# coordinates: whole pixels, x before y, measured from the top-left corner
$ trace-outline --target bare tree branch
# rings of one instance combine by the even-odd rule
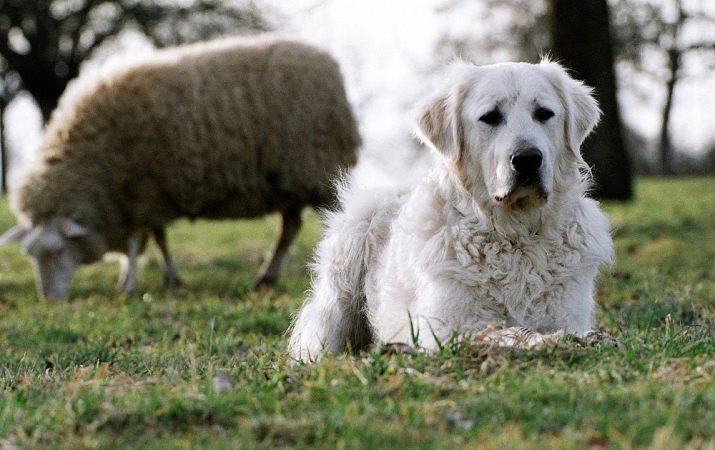
[[[125,28],[135,26],[159,46],[206,38],[240,29],[263,30],[269,28],[258,9],[251,3],[242,7],[233,6],[228,0],[196,0],[191,7],[182,7],[168,3],[160,3],[132,0],[118,0],[111,2],[104,0],[84,0],[72,9],[53,14],[53,8],[58,6],[70,8],[71,4],[64,0],[38,0],[34,1],[0,1],[0,54],[8,64],[0,72],[0,77],[9,72],[16,72],[21,79],[23,87],[32,95],[42,110],[43,117],[46,121],[69,80],[78,74],[81,63],[109,38],[118,34]],[[21,54],[13,49],[10,40],[11,29],[20,29],[30,45],[27,54]],[[117,14],[102,15],[100,8],[116,7]]]
[[[81,33],[87,24],[90,13],[97,5],[101,0],[85,0],[84,5],[79,9],[68,16],[65,20],[65,22],[74,21],[75,25],[70,34],[72,45],[68,56],[71,61],[76,62],[80,62],[86,54],[80,53],[80,39]]]

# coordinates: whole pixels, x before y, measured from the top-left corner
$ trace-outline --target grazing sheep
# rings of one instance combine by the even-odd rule
[[[312,47],[273,36],[233,38],[159,50],[136,62],[119,67],[116,62],[92,74],[83,74],[65,94],[47,126],[41,159],[14,191],[10,202],[20,224],[0,237],[0,244],[22,240],[25,249],[35,260],[40,295],[64,299],[78,264],[95,262],[110,250],[128,255],[119,286],[126,292],[134,290],[136,261],[151,233],[154,237],[165,259],[165,282],[179,282],[165,242],[164,227],[178,217],[229,218],[254,217],[277,211],[282,214],[282,231],[272,258],[257,278],[256,285],[269,285],[276,281],[289,246],[301,224],[300,210],[306,205],[317,206],[332,203],[334,196],[330,181],[338,172],[355,164],[361,139],[345,93],[338,65],[329,55]]]

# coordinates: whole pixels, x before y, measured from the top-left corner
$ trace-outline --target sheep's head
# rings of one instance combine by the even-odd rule
[[[63,299],[67,297],[72,278],[79,264],[93,262],[99,259],[105,251],[104,246],[96,233],[72,219],[64,217],[54,217],[33,226],[27,227],[19,225],[9,230],[0,237],[0,245],[21,240],[24,249],[33,259],[36,270],[38,293],[42,298]]]

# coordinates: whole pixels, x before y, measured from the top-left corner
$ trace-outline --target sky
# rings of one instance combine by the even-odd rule
[[[327,50],[338,59],[345,79],[349,98],[356,109],[364,144],[356,176],[373,187],[390,187],[413,184],[426,171],[429,159],[421,158],[413,134],[413,121],[418,100],[429,92],[429,84],[424,74],[432,66],[431,51],[439,35],[440,25],[434,18],[434,1],[392,0],[388,1],[366,0],[332,0],[326,1],[296,0],[289,4],[275,0],[275,7],[291,19],[286,25],[286,32]]]
[[[278,10],[287,11],[291,19],[288,25],[293,31],[312,42],[330,49],[340,60],[347,72],[348,86],[356,91],[355,97],[362,99],[369,94],[388,97],[374,100],[371,108],[404,118],[406,104],[418,101],[430,79],[424,76],[434,65],[434,49],[439,36],[449,27],[465,30],[473,28],[475,34],[492,32],[499,25],[493,23],[491,28],[482,23],[472,23],[472,15],[463,17],[460,24],[455,22],[460,16],[440,14],[436,11],[450,0],[360,0],[295,0],[288,3],[272,0]],[[677,85],[675,96],[675,108],[672,115],[674,141],[687,151],[697,154],[708,143],[715,139],[715,73],[695,59],[686,60],[685,72],[691,75]],[[660,127],[660,106],[665,101],[662,83],[647,79],[634,80],[648,95],[638,95],[625,89],[620,89],[619,98],[625,121],[644,136],[655,139]],[[372,135],[380,139],[392,133],[388,128],[394,120],[370,119],[381,115],[367,115],[364,125]],[[696,29],[689,32],[691,38],[701,35],[715,36],[715,29]],[[508,53],[498,54],[493,62],[502,62],[509,59]],[[619,68],[619,76],[629,76],[630,72]],[[715,1],[710,5],[715,16]]]
[[[435,67],[434,52],[438,37],[449,27],[469,28],[473,19],[470,15],[462,18],[440,14],[435,10],[449,0],[291,0],[255,0],[278,14],[279,25],[284,33],[314,44],[331,52],[341,64],[349,97],[357,113],[365,143],[363,152],[373,163],[373,170],[382,170],[385,181],[395,172],[419,176],[424,165],[421,158],[415,158],[415,143],[412,133],[415,107],[429,91],[434,80],[430,75]],[[715,73],[698,67],[698,62],[694,61],[688,71],[697,74],[679,85],[676,91],[673,118],[673,136],[675,143],[693,154],[703,150],[705,143],[715,141]],[[8,112],[8,135],[14,151],[9,180],[12,184],[35,156],[41,141],[40,115],[29,100],[22,99],[13,104]],[[659,106],[665,98],[658,82],[644,79],[638,81],[650,95],[642,96],[622,89],[619,98],[625,122],[647,137],[656,137],[660,123]],[[475,33],[493,31],[484,24],[474,23]],[[124,44],[128,51],[137,44],[128,38]],[[370,172],[370,177],[384,179],[376,172]]]

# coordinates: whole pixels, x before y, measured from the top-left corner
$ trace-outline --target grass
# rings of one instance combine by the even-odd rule
[[[582,349],[568,342],[533,352],[488,349],[466,345],[448,346],[437,356],[366,354],[329,358],[314,366],[291,366],[285,355],[285,330],[310,281],[304,266],[321,231],[315,213],[308,214],[287,271],[275,292],[255,294],[248,287],[275,235],[278,218],[236,222],[181,222],[170,229],[169,239],[187,287],[173,293],[162,289],[158,252],[152,246],[140,271],[140,294],[130,297],[115,294],[116,264],[105,262],[82,268],[74,280],[71,302],[46,302],[37,300],[31,266],[16,245],[0,248],[0,448],[262,448],[266,447],[341,448],[627,448],[715,448],[715,178],[647,179],[638,181],[636,203],[604,205],[614,224],[618,259],[615,267],[605,272],[599,285],[600,323],[620,339],[623,347]],[[220,392],[213,388],[213,377],[226,373],[236,386]],[[0,203],[0,231],[14,223],[4,199]]]

